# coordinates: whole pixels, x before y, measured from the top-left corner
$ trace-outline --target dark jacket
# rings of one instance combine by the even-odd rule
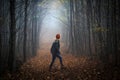
[[[60,50],[60,45],[59,40],[55,40],[52,45],[51,49],[51,53],[54,55],[60,54],[59,48]]]

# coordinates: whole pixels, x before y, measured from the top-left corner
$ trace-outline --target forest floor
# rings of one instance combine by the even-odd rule
[[[49,52],[50,51],[44,50],[39,50],[38,55],[28,61],[22,65],[20,69],[16,73],[12,74],[7,73],[7,75],[1,80],[120,80],[120,70],[114,67],[114,68],[111,66],[102,64],[99,60],[91,60],[87,57],[83,56],[80,57],[69,54],[61,54],[63,57],[64,67],[65,65],[64,69],[61,70],[60,68],[60,64],[58,59],[57,58],[54,64],[53,68],[51,72],[49,72],[49,65],[51,60],[51,56]]]

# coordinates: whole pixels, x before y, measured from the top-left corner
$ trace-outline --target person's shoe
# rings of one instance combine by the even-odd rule
[[[63,64],[61,67],[61,69],[64,69],[65,68]]]
[[[51,68],[49,68],[49,72],[51,72]]]
[[[51,69],[49,69],[49,72],[51,72]]]
[[[49,66],[49,72],[51,72],[51,66]]]

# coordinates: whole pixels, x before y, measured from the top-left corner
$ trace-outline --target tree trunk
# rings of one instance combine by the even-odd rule
[[[10,28],[9,26],[10,31],[9,44],[9,53],[8,62],[8,66],[10,71],[13,71],[13,68],[15,56],[15,50],[16,36],[16,31],[15,33],[16,27],[15,14],[15,0],[10,0]]]
[[[26,61],[26,56],[27,58],[26,53],[26,48],[27,36],[27,12],[28,4],[28,0],[25,0],[25,14],[24,23],[25,21],[24,26],[24,38],[23,47],[23,51],[24,61]]]

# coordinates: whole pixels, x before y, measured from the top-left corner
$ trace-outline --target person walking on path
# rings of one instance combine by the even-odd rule
[[[60,34],[56,34],[56,39],[53,43],[51,49],[52,60],[49,67],[49,71],[51,71],[53,64],[54,63],[56,58],[59,58],[61,66],[61,70],[62,69],[64,65],[63,66],[62,56],[60,54],[60,43],[59,38],[60,40]]]

